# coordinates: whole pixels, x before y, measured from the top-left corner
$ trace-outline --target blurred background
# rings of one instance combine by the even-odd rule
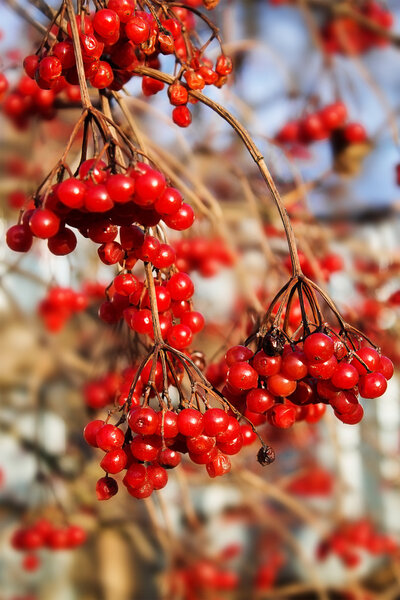
[[[138,358],[125,330],[102,323],[96,314],[116,270],[100,262],[88,239],[80,238],[75,253],[64,257],[50,255],[45,242],[37,240],[29,254],[15,254],[4,243],[7,228],[18,221],[19,212],[62,152],[79,112],[79,99],[60,96],[47,114],[29,116],[21,126],[6,109],[7,95],[21,82],[23,58],[37,49],[41,35],[24,19],[23,12],[47,26],[39,3],[4,1],[0,7],[0,71],[6,74],[10,89],[0,99],[0,186],[1,208],[0,291],[1,354],[0,373],[0,600],[110,600],[304,598],[363,600],[400,598],[400,556],[397,546],[400,534],[399,379],[395,373],[383,397],[362,402],[365,414],[361,423],[349,426],[336,419],[329,407],[319,423],[300,422],[284,431],[263,422],[257,423],[261,436],[275,448],[277,460],[265,468],[256,463],[257,443],[247,445],[232,461],[231,474],[211,480],[203,468],[186,461],[170,474],[168,485],[148,501],[134,499],[123,490],[108,502],[97,502],[95,486],[101,474],[99,451],[86,445],[81,431],[90,420],[105,417],[118,387],[118,375]],[[223,89],[208,88],[205,94],[231,111],[251,134],[266,159],[294,225],[305,273],[326,289],[347,320],[367,334],[398,367],[400,359],[400,279],[399,158],[400,6],[396,0],[376,3],[393,16],[389,38],[367,47],[333,51],[325,31],[331,15],[322,2],[223,1],[207,16],[219,25],[225,53],[233,58],[234,72]],[[206,355],[208,379],[221,372],[226,349],[244,341],[252,327],[257,301],[265,311],[276,292],[289,276],[287,247],[276,209],[244,145],[221,117],[201,103],[192,105],[193,124],[182,130],[171,121],[171,108],[165,91],[149,98],[142,95],[141,78],[133,77],[126,86],[129,109],[159,156],[185,186],[182,192],[198,217],[190,232],[169,232],[179,259],[195,283],[194,303],[208,323],[194,345]],[[280,135],[285,125],[340,100],[346,105],[349,122],[363,125],[365,139],[346,147],[328,139],[286,144]],[[54,529],[49,548],[18,548],[18,531],[37,525]],[[54,299],[59,288],[76,294],[76,309],[66,314]],[[60,531],[76,526],[76,541],[67,550],[59,540]],[[354,541],[344,560],[339,548],[346,525]],[[172,72],[173,58],[162,57],[162,70]],[[362,1],[335,3],[362,10]],[[215,60],[219,49],[211,43],[208,53]],[[325,553],[324,541],[330,539],[331,549]],[[71,161],[79,162],[75,149]]]

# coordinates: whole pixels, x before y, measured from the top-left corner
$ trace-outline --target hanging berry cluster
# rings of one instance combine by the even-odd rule
[[[176,409],[154,409],[147,405],[140,405],[137,398],[138,405],[131,408],[127,416],[128,427],[125,432],[118,426],[99,420],[92,421],[85,427],[84,436],[89,444],[106,452],[99,465],[108,473],[97,482],[97,495],[100,500],[107,500],[118,492],[118,485],[116,480],[108,476],[127,470],[122,481],[130,495],[137,498],[149,497],[153,491],[164,487],[168,481],[167,469],[172,469],[180,464],[182,455],[186,453],[193,463],[206,466],[207,474],[213,478],[229,472],[232,467],[228,456],[236,454],[254,438],[245,434],[246,425],[241,426],[237,419],[225,410],[217,408],[209,408],[203,413],[196,407],[191,407]]]
[[[52,551],[71,550],[81,546],[86,540],[87,536],[85,531],[78,525],[57,526],[46,519],[40,518],[28,526],[16,529],[12,535],[11,544],[14,549],[24,553],[22,567],[28,571],[34,571],[40,567],[40,559],[36,551],[47,549]]]
[[[100,159],[94,158],[83,161],[74,177],[72,175],[63,181],[47,187],[43,194],[40,188],[35,199],[36,208],[23,212],[20,223],[10,228],[7,233],[7,242],[12,251],[27,252],[30,248],[34,237],[48,240],[49,251],[56,255],[65,255],[70,253],[76,248],[77,238],[71,227],[76,229],[85,237],[100,245],[98,252],[101,259],[105,264],[115,264],[125,259],[129,261],[133,251],[138,249],[136,237],[144,236],[141,229],[130,225],[134,222],[139,223],[143,226],[156,226],[162,219],[171,229],[182,230],[190,227],[194,220],[194,213],[190,206],[183,202],[181,195],[175,188],[168,187],[165,177],[157,170],[144,163],[139,162],[124,173],[112,173],[106,163]],[[63,166],[55,170],[58,175],[65,170]],[[120,243],[114,240],[120,233]]]
[[[289,428],[297,421],[304,419],[309,422],[316,422],[323,416],[327,405],[331,405],[337,418],[348,424],[356,424],[362,419],[363,409],[359,401],[359,395],[368,399],[380,397],[387,389],[387,380],[393,376],[393,364],[389,358],[381,354],[373,347],[364,343],[362,334],[344,322],[333,303],[318,286],[302,275],[293,277],[290,281],[278,294],[269,309],[260,330],[249,338],[248,343],[258,340],[255,352],[247,346],[235,346],[227,352],[225,359],[229,368],[226,377],[225,395],[240,410],[246,409],[245,415],[255,424],[262,423],[258,415],[265,415],[271,425],[281,428]],[[315,292],[318,291],[339,320],[340,330],[334,330],[324,323]],[[301,326],[291,335],[288,315],[296,293],[300,302],[302,321]],[[284,310],[285,314],[282,328],[280,324]]]
[[[65,28],[63,19],[67,3],[63,3],[54,20],[58,25],[54,42],[45,38],[37,53],[26,57],[24,61],[25,70],[28,76],[36,80],[39,87],[45,90],[62,89],[66,84],[77,85],[79,81],[74,45],[79,44],[83,61],[84,75],[92,87],[100,89],[119,90],[134,76],[138,74],[141,66],[157,69],[161,67],[160,56],[172,54],[175,58],[175,69],[178,73],[174,82],[168,89],[169,102],[175,107],[172,114],[174,122],[184,128],[191,123],[191,113],[187,106],[189,101],[188,90],[201,90],[207,85],[221,87],[232,70],[231,60],[221,52],[214,64],[203,52],[214,38],[220,43],[218,30],[207,17],[195,8],[148,2],[138,5],[132,0],[109,0],[106,8],[101,8],[92,14],[76,14],[76,24],[69,22]],[[142,78],[142,92],[147,96],[155,94],[164,88],[164,84],[145,74]],[[195,19],[201,19],[210,31],[210,39],[199,47]],[[207,3],[209,9],[217,3]]]
[[[308,145],[318,141],[326,140],[330,139],[334,147],[340,146],[343,147],[353,144],[361,143],[367,141],[367,134],[362,124],[355,122],[348,122],[347,108],[341,101],[328,105],[318,111],[308,114],[301,119],[287,122],[275,137],[279,143],[287,145]]]
[[[366,552],[375,556],[381,556],[393,554],[397,554],[399,550],[397,542],[390,535],[378,533],[375,528],[372,522],[365,518],[357,521],[343,523],[324,540],[319,545],[317,549],[317,559],[323,561],[332,553],[336,554],[345,566],[349,568],[354,568],[358,566],[362,559],[362,552]]]

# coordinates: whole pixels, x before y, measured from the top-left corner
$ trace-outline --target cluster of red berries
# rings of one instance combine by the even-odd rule
[[[30,248],[34,237],[48,240],[49,250],[56,255],[65,255],[70,253],[76,248],[77,240],[71,227],[78,229],[82,235],[101,245],[98,251],[101,260],[106,264],[115,264],[129,257],[129,252],[137,243],[138,228],[130,225],[135,222],[145,226],[156,226],[161,220],[172,229],[183,230],[191,226],[194,220],[194,214],[192,208],[182,200],[180,193],[174,187],[168,187],[164,176],[157,170],[144,163],[138,163],[125,174],[111,174],[103,161],[98,159],[88,159],[79,166],[78,177],[72,177],[52,186],[50,192],[39,199],[37,208],[24,212],[20,223],[10,228],[7,233],[7,242],[12,251],[27,252]],[[114,241],[119,232],[121,243]]]
[[[330,496],[333,490],[334,478],[330,472],[320,467],[316,466],[308,469],[305,473],[295,476],[290,482],[287,489],[292,493],[303,496]]]
[[[119,90],[135,75],[135,69],[143,65],[160,70],[160,55],[175,55],[176,61],[182,65],[180,76],[184,78],[185,84],[177,79],[168,89],[169,102],[175,107],[172,115],[175,123],[184,127],[191,123],[191,114],[187,106],[189,99],[188,90],[202,90],[207,84],[221,87],[232,70],[231,60],[222,53],[217,59],[215,65],[193,43],[191,34],[196,26],[194,14],[189,8],[178,6],[171,8],[167,17],[161,7],[154,6],[154,11],[137,10],[134,0],[109,0],[107,7],[99,10],[91,16],[85,15],[76,16],[85,75],[93,88]],[[67,82],[74,85],[79,83],[71,27],[68,23],[68,35],[64,35],[62,40],[42,51],[41,55],[30,55],[25,58],[24,67],[28,76],[36,80],[40,87],[47,90],[62,86]],[[147,96],[155,94],[164,88],[164,83],[145,75],[142,79],[142,91]]]
[[[339,339],[335,339],[322,332],[315,332],[307,336],[302,343],[287,344],[278,330],[265,336],[262,349],[255,353],[250,348],[243,346],[236,346],[228,350],[225,358],[229,368],[227,373],[224,394],[239,410],[246,406],[245,415],[256,425],[263,423],[266,417],[271,425],[281,428],[291,427],[296,421],[305,419],[308,423],[317,422],[325,412],[325,404],[331,404],[335,414],[343,423],[356,424],[362,419],[363,409],[358,400],[358,394],[365,398],[377,398],[387,390],[387,380],[393,376],[393,365],[389,358],[379,354],[373,347],[363,346],[356,352],[349,352],[344,343]]]
[[[321,35],[325,51],[329,53],[358,54],[362,54],[367,52],[374,48],[379,48],[387,46],[389,42],[389,38],[379,33],[373,31],[352,18],[346,17],[340,17],[328,21],[321,30]],[[354,10],[358,12],[362,17],[370,19],[374,23],[389,32],[394,22],[393,16],[386,6],[380,2],[373,0],[354,5]]]
[[[391,536],[375,531],[373,524],[368,519],[364,518],[353,522],[346,522],[341,525],[327,538],[321,542],[317,548],[317,558],[324,561],[330,553],[336,554],[347,568],[354,568],[358,566],[362,559],[361,550],[372,555],[386,555],[397,554],[399,550],[398,544]]]
[[[179,270],[188,272],[197,270],[203,277],[211,277],[217,274],[220,269],[224,267],[231,267],[235,261],[233,254],[226,246],[222,239],[216,238],[208,239],[204,237],[193,237],[191,238],[178,240],[174,243],[174,247],[176,254],[176,265]]]
[[[154,277],[155,292],[161,335],[173,347],[180,350],[184,349],[191,345],[194,335],[202,330],[204,326],[204,317],[200,312],[192,310],[192,304],[191,299],[194,292],[194,286],[190,277],[185,273],[177,272],[163,279]],[[102,319],[108,323],[115,323],[123,318],[131,330],[143,335],[148,335],[154,339],[154,333],[149,293],[144,284],[133,273],[121,273],[115,277],[109,293],[110,298],[100,306],[99,314]],[[160,242],[151,236],[145,236],[142,248],[149,242],[146,247],[150,245],[158,248],[155,252],[159,251]],[[172,248],[166,244],[162,244],[173,253]],[[151,256],[142,260],[150,260],[154,263]],[[160,264],[155,258],[155,264]]]
[[[316,112],[308,114],[300,120],[292,121],[286,123],[276,136],[276,140],[280,143],[284,144],[301,145],[307,145],[315,142],[329,139],[333,140],[336,144],[340,143],[345,146],[347,145],[365,142],[367,139],[367,134],[365,128],[359,123],[347,123],[348,116],[346,107],[341,101],[328,105]]]
[[[147,498],[154,490],[163,488],[168,482],[167,470],[176,467],[181,461],[182,454],[187,454],[193,463],[205,465],[208,475],[213,478],[229,472],[232,467],[228,456],[237,454],[243,446],[253,442],[255,437],[250,427],[239,423],[236,418],[219,408],[209,408],[203,413],[194,408],[184,408],[179,411],[171,410],[156,410],[148,406],[133,405],[128,415],[128,428],[125,433],[118,426],[99,420],[91,421],[84,430],[84,437],[88,444],[101,449],[106,452],[100,464],[108,475],[99,480],[97,486],[97,495],[100,500],[108,499],[118,491],[117,482],[108,474],[116,474],[126,469],[123,483],[131,495],[137,498]],[[134,397],[134,402],[140,400]]]
[[[5,97],[1,108],[3,113],[11,120],[16,127],[23,129],[27,127],[31,118],[35,116],[47,120],[53,119],[56,113],[55,100],[59,95],[66,101],[79,104],[81,99],[80,90],[79,86],[68,84],[64,79],[50,89],[43,89],[38,83],[27,76],[23,76],[16,85]]]
[[[82,292],[78,292],[68,287],[62,287],[56,286],[49,289],[45,298],[38,304],[38,312],[44,322],[46,329],[54,333],[60,331],[68,320],[76,313],[84,311],[88,305],[88,297]]]
[[[28,571],[35,571],[40,565],[40,560],[35,552],[44,548],[54,551],[57,550],[70,550],[82,545],[86,540],[87,536],[85,531],[80,526],[74,525],[70,525],[63,527],[57,527],[43,518],[38,520],[28,527],[23,527],[14,531],[11,541],[11,545],[15,550],[26,553],[23,560],[23,568]]]

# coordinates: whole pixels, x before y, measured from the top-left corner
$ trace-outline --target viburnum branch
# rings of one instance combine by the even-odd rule
[[[288,215],[263,156],[247,131],[232,114],[221,105],[212,100],[200,92],[193,90],[188,90],[188,93],[202,103],[208,106],[223,118],[236,132],[242,140],[258,168],[270,191],[281,218],[284,228],[288,243],[293,273],[293,277],[302,274],[302,271],[298,257],[297,246],[293,229]],[[173,84],[174,78],[155,69],[143,66],[139,66],[135,68],[134,72],[141,75],[146,75],[168,84]]]

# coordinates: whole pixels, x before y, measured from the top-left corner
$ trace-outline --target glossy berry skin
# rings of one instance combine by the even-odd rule
[[[279,373],[281,366],[282,359],[280,355],[274,356],[269,356],[262,350],[261,350],[255,354],[254,359],[252,363],[254,368],[260,376],[268,377]]]
[[[330,379],[333,375],[337,367],[337,360],[333,354],[329,359],[324,362],[316,362],[308,364],[308,372],[310,376],[320,379]]]
[[[172,299],[176,301],[189,300],[187,299],[191,298],[194,292],[194,286],[192,281],[190,277],[185,273],[175,273],[168,281],[166,285]]]
[[[333,407],[335,411],[341,414],[348,414],[354,412],[358,404],[358,400],[357,396],[353,393],[348,391],[342,391],[335,395],[330,401],[331,406]]]
[[[307,375],[307,364],[305,355],[301,352],[297,351],[294,352],[290,351],[282,357],[282,361],[280,371],[281,374],[290,379],[295,380],[299,380],[303,378]]]
[[[201,434],[195,437],[187,437],[186,443],[189,453],[194,454],[203,454],[209,452],[215,445],[215,438],[208,436],[204,434]]]
[[[146,481],[141,487],[137,488],[136,488],[127,487],[129,494],[138,499],[143,499],[149,497],[152,493],[154,489],[153,486],[150,481]]]
[[[6,239],[7,244],[10,249],[17,252],[28,252],[32,245],[33,241],[33,237],[30,230],[22,224],[12,226],[7,230]]]
[[[219,408],[211,408],[206,410],[203,416],[204,433],[208,436],[215,436],[221,434],[225,432],[228,426],[229,420],[229,415],[223,410]]]
[[[108,477],[103,477],[98,480],[96,486],[96,495],[98,500],[101,501],[107,500],[118,493],[118,485],[114,478]]]
[[[207,472],[212,479],[218,476],[221,476],[229,472],[231,468],[231,464],[229,458],[223,454],[220,453],[211,461],[206,465]]]
[[[179,465],[181,461],[181,457],[180,453],[172,449],[168,448],[160,449],[157,460],[159,464],[166,469],[170,469],[175,467]]]
[[[310,335],[304,340],[303,349],[306,356],[307,360],[314,363],[319,362],[326,362],[334,353],[334,344],[332,339],[325,334],[317,332]]]
[[[229,370],[227,374],[227,383],[235,389],[242,391],[257,387],[258,379],[258,375],[251,365],[246,362],[237,362],[232,365]]]
[[[134,193],[135,187],[135,181],[130,177],[126,175],[120,174],[114,174],[107,179],[106,186],[107,191],[110,197],[115,203],[124,204],[130,201]]]
[[[138,284],[139,284],[138,280],[136,276],[130,273],[121,273],[114,278],[113,284],[115,289],[117,293],[126,296],[128,296],[133,293],[138,289]]]
[[[192,117],[191,113],[189,109],[185,104],[181,106],[177,106],[173,109],[172,114],[172,119],[174,123],[180,127],[184,128],[189,126],[192,121]]]
[[[80,180],[72,177],[60,183],[57,189],[57,196],[60,201],[66,206],[73,208],[79,208],[83,207],[84,203],[84,199],[86,191],[86,185]]]
[[[234,455],[238,453],[239,453],[243,446],[243,438],[241,432],[238,437],[233,439],[229,442],[223,443],[219,441],[218,443],[218,447],[221,451],[222,452],[227,455]]]
[[[193,335],[191,329],[185,325],[181,324],[177,324],[172,326],[168,334],[168,343],[174,348],[179,349],[183,349],[189,347],[192,341]]]
[[[364,365],[356,358],[358,357],[364,362],[369,371],[374,371],[378,370],[380,362],[380,356],[378,352],[372,347],[366,346],[357,351],[351,363],[356,369],[360,375],[366,375],[368,372]]]
[[[340,413],[335,411],[335,416],[345,424],[353,425],[358,423],[362,420],[364,413],[362,406],[358,403],[355,408],[352,412],[346,413]]]
[[[143,436],[137,435],[132,441],[130,445],[131,453],[137,460],[142,461],[152,461],[156,460],[159,450],[161,446],[161,440],[156,436]]]
[[[133,432],[138,434],[145,435],[151,435],[155,433],[157,429],[158,423],[158,416],[155,410],[150,407],[134,407],[130,412],[128,418],[128,423]]]
[[[168,482],[168,475],[166,471],[162,466],[156,465],[149,465],[147,469],[147,474],[149,482],[150,482],[155,490],[158,490],[164,488]]]
[[[87,443],[93,447],[98,447],[96,436],[98,432],[104,425],[104,420],[95,420],[88,423],[84,429],[83,434],[84,438]]]
[[[249,391],[246,396],[246,406],[249,411],[262,414],[271,408],[272,408],[275,403],[275,397],[271,393],[264,389],[260,388],[256,388]]]
[[[122,431],[114,425],[110,424],[106,424],[101,428],[100,428],[96,435],[96,442],[98,447],[107,452],[113,450],[117,448],[121,448],[124,442],[124,435]]]
[[[58,256],[63,256],[71,253],[76,247],[77,243],[77,239],[73,231],[67,228],[62,228],[64,229],[60,229],[56,235],[48,239],[48,247],[51,253]]]
[[[254,431],[251,427],[251,426],[247,424],[244,424],[239,427],[241,427],[241,431],[243,442],[243,446],[247,446],[252,444],[256,441],[257,437],[256,433]]]
[[[241,426],[237,420],[233,417],[229,415],[227,428],[221,433],[216,435],[217,442],[226,443],[231,441],[235,439],[239,435],[241,430]]]
[[[113,207],[113,202],[109,195],[105,186],[103,185],[97,185],[88,188],[85,195],[84,201],[84,205],[86,209],[90,212],[101,213],[106,212]]]
[[[387,382],[385,378],[381,373],[375,372],[360,377],[358,387],[360,395],[365,398],[370,399],[377,398],[383,395],[387,388]]]
[[[182,205],[183,201],[182,197],[178,190],[171,187],[167,187],[159,197],[156,201],[154,207],[161,215],[171,215],[177,212]]]
[[[127,23],[125,29],[126,36],[131,40],[134,44],[139,45],[147,41],[149,37],[150,33],[150,29],[149,25],[145,19],[139,16],[133,16]]]
[[[194,212],[191,206],[183,202],[180,208],[173,214],[164,216],[163,219],[165,224],[172,229],[178,231],[182,231],[188,229],[193,224],[195,217]]]
[[[254,355],[253,351],[245,346],[238,345],[230,348],[225,355],[225,361],[228,366],[232,366],[235,362],[244,362],[249,360]]]
[[[272,424],[276,427],[284,429],[290,428],[295,422],[296,418],[296,412],[293,407],[282,404],[278,404],[271,409],[268,413],[268,418]]]
[[[42,59],[39,64],[39,74],[42,79],[47,82],[51,82],[61,76],[62,72],[62,65],[59,59],[55,56],[47,56]]]
[[[132,315],[130,323],[131,328],[138,333],[143,334],[150,334],[153,328],[152,324],[152,320],[151,311],[147,309],[142,309],[137,311]]]
[[[92,86],[98,89],[103,89],[110,86],[114,79],[114,75],[111,66],[105,61],[99,61],[96,72],[90,78],[90,82]]]
[[[166,182],[164,176],[158,171],[151,169],[145,173],[137,177],[135,181],[135,202],[140,206],[146,207],[147,206],[152,206],[165,190],[166,186]]]
[[[295,391],[297,385],[295,381],[289,379],[279,374],[270,376],[267,380],[267,388],[270,393],[275,396],[280,396],[285,397],[291,394]]]
[[[133,463],[127,470],[125,475],[123,479],[123,483],[128,487],[135,488],[133,489],[139,488],[145,484],[147,476],[147,470],[145,466],[141,464],[137,464]]]
[[[33,235],[39,238],[43,239],[47,239],[55,235],[58,231],[60,224],[60,220],[55,213],[47,209],[41,209],[37,208],[39,209],[35,209],[30,218],[29,222],[29,226]]]
[[[86,181],[90,184],[94,183],[99,184],[105,182],[107,177],[107,173],[105,170],[107,165],[101,160],[93,158],[94,159],[89,159],[83,162],[79,168],[79,178]]]
[[[193,334],[200,332],[204,328],[205,322],[203,315],[199,312],[195,311],[188,311],[182,315],[181,320],[181,324],[187,326],[191,330]]]
[[[390,380],[392,377],[394,373],[394,366],[391,360],[386,356],[382,355],[380,359],[379,365],[377,370],[384,376],[386,380]]]
[[[117,448],[106,453],[100,463],[101,468],[108,473],[115,474],[121,472],[125,467],[127,463],[127,456],[125,452],[121,448]]]
[[[179,433],[185,436],[190,437],[195,437],[199,435],[203,432],[203,417],[201,413],[197,410],[192,408],[187,408],[180,411],[177,421]]]
[[[335,386],[340,389],[350,389],[357,385],[359,378],[359,374],[355,366],[347,363],[340,363],[334,372],[331,378],[331,383]]]
[[[101,9],[95,13],[92,22],[94,31],[98,34],[104,39],[113,38],[115,34],[119,32],[120,22],[119,16],[115,11],[107,9]]]

